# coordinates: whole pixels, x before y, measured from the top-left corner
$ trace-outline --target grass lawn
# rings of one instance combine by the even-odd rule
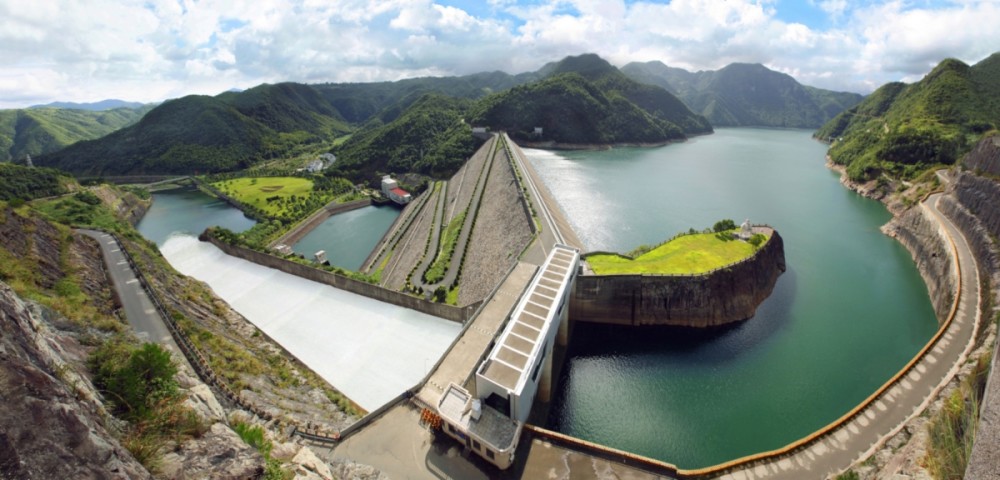
[[[588,256],[586,260],[597,275],[627,274],[694,274],[703,273],[749,257],[754,251],[753,245],[739,240],[721,240],[713,233],[681,236],[658,247],[632,260],[621,256],[604,254]]]
[[[246,177],[217,182],[212,184],[217,189],[246,205],[251,205],[260,209],[269,214],[277,216],[282,214],[286,209],[285,200],[290,199],[293,195],[300,199],[312,195],[313,181],[304,178],[294,177]],[[267,199],[276,196],[283,200],[267,202]]]

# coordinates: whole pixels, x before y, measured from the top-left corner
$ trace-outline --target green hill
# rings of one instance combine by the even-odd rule
[[[436,94],[426,94],[411,104],[390,122],[382,124],[379,119],[374,119],[342,145],[334,150],[338,160],[329,174],[350,178],[356,181],[374,182],[384,173],[418,172],[437,178],[446,178],[452,175],[478,147],[480,143],[472,136],[471,127],[463,120],[472,104],[471,100],[451,98]]]
[[[135,123],[153,107],[151,105],[137,108],[119,108],[102,111],[91,111],[75,109],[43,108],[0,110],[0,162],[13,160],[22,161],[28,155],[36,156],[58,150],[79,141],[98,138],[124,127]]]
[[[287,154],[304,146],[326,143],[351,129],[339,114],[314,88],[300,84],[265,84],[239,93],[227,92],[215,97],[193,95],[165,102],[152,110],[139,123],[97,140],[77,143],[63,150],[37,158],[35,164],[55,167],[80,175],[122,175],[126,174],[215,172],[246,168],[261,160]]]
[[[817,138],[832,142],[829,153],[832,162],[846,166],[849,177],[860,181],[874,178],[883,172],[896,176],[909,177],[935,164],[952,164],[984,134],[1000,124],[1000,55],[995,54],[971,67],[955,59],[945,59],[919,82],[913,84],[891,83],[881,87],[859,104],[837,116],[816,132]]]
[[[617,69],[596,55],[588,54],[566,59],[547,65],[537,72],[544,80],[518,86],[506,91],[491,95],[479,101],[470,116],[471,123],[509,132],[517,140],[539,140],[583,144],[652,143],[681,139],[692,134],[711,133],[711,127],[705,119],[693,113],[675,97],[661,88],[636,82],[626,77]],[[533,133],[535,127],[543,127],[543,136],[537,139]]]
[[[863,97],[855,93],[836,92],[802,85],[790,76],[769,69],[759,64],[731,64],[717,71],[701,71],[692,73],[682,69],[669,67],[658,61],[642,63],[631,63],[622,68],[622,72],[634,80],[663,88],[676,95],[692,110],[703,115],[715,126],[753,126],[807,128],[818,127],[844,110],[858,103]]]

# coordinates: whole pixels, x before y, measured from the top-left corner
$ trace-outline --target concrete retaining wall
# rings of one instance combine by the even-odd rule
[[[305,236],[330,217],[336,214],[358,209],[372,205],[372,201],[369,197],[364,199],[343,203],[331,202],[283,235],[272,243],[271,246],[279,244],[293,245],[299,241]]]
[[[200,239],[212,243],[229,255],[261,265],[370,298],[453,321],[463,323],[471,317],[481,302],[464,307],[458,307],[429,301],[375,285],[356,280],[282,258],[241,247],[232,246],[203,233]]]
[[[572,294],[570,306],[570,318],[574,321],[636,326],[645,325],[662,325],[696,327],[711,327],[747,319],[753,316],[758,305],[769,296],[780,274],[785,271],[783,240],[775,230],[769,241],[751,257],[739,263],[704,274],[688,276],[654,275],[581,275],[577,277],[576,287]]]

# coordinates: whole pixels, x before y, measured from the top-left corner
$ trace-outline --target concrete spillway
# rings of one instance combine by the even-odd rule
[[[163,244],[161,251],[174,268],[187,275],[207,283],[221,298],[331,384],[368,411],[374,410],[419,381],[441,356],[460,331],[460,324],[343,291],[227,255],[216,247],[187,235],[174,235]]]

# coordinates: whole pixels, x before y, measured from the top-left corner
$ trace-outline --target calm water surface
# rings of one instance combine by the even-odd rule
[[[700,332],[672,329],[636,330],[577,325],[550,419],[551,427],[575,436],[694,469],[783,446],[828,424],[862,401],[901,368],[929,339],[938,326],[925,287],[905,248],[878,230],[891,216],[879,203],[862,198],[838,184],[838,175],[824,167],[825,145],[813,141],[808,130],[720,129],[715,134],[656,149],[618,149],[601,152],[561,152],[527,151],[530,158],[568,216],[587,249],[628,251],[640,244],[655,244],[691,227],[702,229],[723,218],[775,225],[784,238],[788,271],[780,277],[774,292],[750,321],[720,331]]]
[[[372,206],[341,213],[331,216],[293,246],[293,250],[311,259],[318,250],[325,250],[327,258],[332,265],[352,270],[359,270],[364,261],[401,212],[399,208],[392,206]]]
[[[137,225],[138,232],[161,247],[172,234],[180,233],[198,236],[207,228],[213,226],[221,226],[236,232],[242,232],[252,227],[256,222],[246,216],[239,210],[194,188],[182,188],[153,193],[153,205]]]

